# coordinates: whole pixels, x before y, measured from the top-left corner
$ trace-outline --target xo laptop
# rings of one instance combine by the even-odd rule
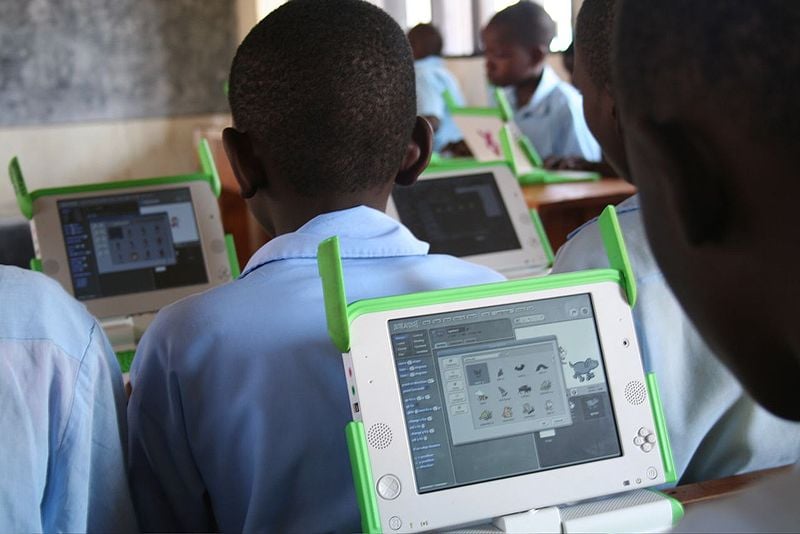
[[[453,255],[491,268],[511,279],[545,274],[552,263],[552,250],[536,212],[528,209],[521,188],[507,165],[501,163],[487,166],[473,166],[457,169],[426,171],[412,187],[395,186],[387,207],[387,213],[400,221],[420,239],[429,243],[431,253]]]
[[[28,193],[16,157],[11,163],[10,170],[21,211],[30,220],[36,257],[31,261],[32,267],[55,279],[99,319],[117,352],[133,350],[143,331],[160,308],[181,298],[229,281],[238,273],[230,237],[224,235],[216,195],[219,191],[219,181],[207,144],[204,140],[199,147],[203,173],[188,175],[43,189]]]
[[[647,488],[676,479],[655,378],[644,373],[631,311],[637,292],[612,207],[605,211],[600,223],[613,268],[358,301],[347,305],[336,238],[321,243],[318,258],[322,275],[329,334],[342,353],[353,419],[346,431],[363,530],[367,532],[412,532],[449,529],[464,530],[491,522],[487,529],[522,532],[655,531],[669,529],[683,514],[680,503]]]

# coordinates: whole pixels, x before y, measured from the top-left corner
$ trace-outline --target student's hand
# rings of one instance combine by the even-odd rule
[[[544,160],[544,165],[545,169],[560,170],[588,171],[597,173],[604,177],[608,177],[617,176],[618,174],[605,160],[597,162],[592,161],[588,161],[581,157],[571,156],[566,157],[550,156]]]
[[[563,170],[594,170],[589,168],[594,164],[581,157],[573,156],[550,156],[544,160],[544,166],[546,169]]]
[[[452,157],[472,157],[473,155],[465,142],[463,140],[452,143],[450,143],[445,146],[442,152],[448,154]]]

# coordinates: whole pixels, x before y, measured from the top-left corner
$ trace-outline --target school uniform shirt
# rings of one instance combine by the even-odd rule
[[[499,273],[445,255],[427,255],[428,245],[416,239],[404,226],[381,212],[362,206],[320,215],[292,233],[277,236],[257,251],[237,281],[179,301],[160,312],[141,340],[131,373],[133,391],[129,406],[131,484],[141,523],[144,530],[172,531],[353,532],[361,530],[344,432],[351,415],[341,355],[329,339],[316,258],[318,243],[331,236],[339,235],[348,301],[503,280]]]
[[[433,116],[440,120],[439,128],[434,134],[434,151],[441,152],[448,144],[462,140],[463,136],[448,111],[443,96],[444,91],[449,91],[456,103],[460,106],[464,105],[465,101],[460,88],[456,79],[446,68],[443,59],[438,56],[429,56],[414,62],[416,81],[417,113],[422,116]]]
[[[514,87],[507,87],[504,92],[514,112],[514,121],[523,134],[527,136],[542,158],[553,156],[580,156],[589,161],[601,161],[601,151],[599,145],[589,130],[584,119],[581,94],[574,87],[560,78],[552,68],[545,65],[540,82],[528,103],[520,107],[517,102]]]
[[[0,436],[0,531],[8,532],[137,532],[125,467],[125,398],[120,370],[113,351],[99,325],[80,303],[71,298],[56,282],[41,274],[8,266],[0,266]]]
[[[689,505],[682,521],[677,524],[673,531],[690,533],[703,532],[725,532],[776,533],[781,532],[796,533],[800,528],[800,465],[795,464],[790,472],[778,474],[747,488],[742,492],[732,496]]]
[[[800,452],[800,423],[792,423],[774,416],[755,403],[746,393],[735,378],[708,348],[679,305],[657,265],[647,242],[639,207],[637,194],[617,206],[617,212],[638,287],[638,299],[632,311],[645,370],[655,372],[659,387],[677,473],[681,484],[719,478],[739,473],[794,463]],[[552,272],[564,272],[607,267],[608,262],[596,222],[594,218],[572,233],[567,242],[558,252]]]

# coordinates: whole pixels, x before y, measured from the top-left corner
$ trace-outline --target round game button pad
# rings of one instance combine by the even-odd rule
[[[648,453],[653,450],[657,439],[653,431],[643,427],[641,427],[633,440],[634,445],[640,448],[643,452]]]
[[[399,479],[395,476],[391,474],[387,474],[379,479],[377,485],[377,492],[383,499],[392,500],[396,498],[401,493],[401,485]]]

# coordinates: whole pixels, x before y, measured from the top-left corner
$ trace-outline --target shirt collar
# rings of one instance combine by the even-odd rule
[[[276,237],[261,247],[249,260],[242,274],[244,276],[261,266],[271,262],[285,259],[316,258],[319,243],[330,236],[339,235],[341,258],[369,258],[426,255],[430,245],[419,240],[404,226],[384,213],[364,205],[353,208],[322,214],[309,221],[296,231]]]
[[[532,109],[539,105],[543,100],[553,92],[561,81],[558,75],[549,65],[545,65],[543,69],[542,76],[536,89],[529,102],[524,108],[527,109]],[[513,109],[517,107],[516,96],[513,86],[506,88],[506,95]]]

